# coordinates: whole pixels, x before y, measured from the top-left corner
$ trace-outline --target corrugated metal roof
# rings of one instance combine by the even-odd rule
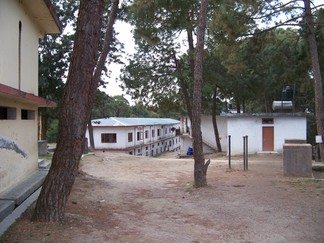
[[[115,117],[111,117],[109,118],[105,118],[92,120],[92,125],[95,126],[136,126],[147,125],[145,126],[154,125],[169,125],[180,124],[180,121],[174,119],[168,118],[129,118]]]

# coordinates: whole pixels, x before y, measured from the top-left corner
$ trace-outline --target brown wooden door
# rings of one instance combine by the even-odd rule
[[[263,142],[262,147],[263,151],[274,151],[274,127],[262,127],[262,140]]]

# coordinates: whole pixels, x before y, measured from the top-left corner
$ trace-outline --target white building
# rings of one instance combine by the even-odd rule
[[[38,148],[37,127],[38,107],[51,107],[57,104],[46,100],[38,96],[38,49],[39,39],[48,33],[61,33],[61,26],[57,16],[49,0],[0,0],[0,7],[0,89],[0,193],[20,183],[25,179],[38,170]]]
[[[180,137],[180,122],[177,120],[166,118],[130,118],[110,117],[112,118],[107,118],[92,120],[93,135],[94,141],[94,149],[104,151],[117,151],[139,156],[154,156],[166,151],[180,151],[180,146],[181,142]],[[90,144],[89,131],[87,128],[86,136],[88,140],[88,144]]]
[[[225,113],[217,117],[217,123],[223,152],[228,152],[229,144],[229,135],[231,139],[231,154],[236,155],[243,153],[243,137],[248,135],[248,147],[249,153],[270,152],[276,152],[281,153],[285,139],[290,139],[307,140],[307,114],[303,113],[243,113],[239,114]],[[216,144],[211,116],[203,116],[201,118],[201,127],[205,153],[206,152],[215,152]],[[186,117],[182,117],[181,120],[181,128],[183,132],[191,128],[190,120]],[[182,155],[186,152],[187,147],[192,145],[191,139],[187,135],[187,139],[182,139]]]

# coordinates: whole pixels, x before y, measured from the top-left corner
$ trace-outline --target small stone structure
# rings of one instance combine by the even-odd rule
[[[295,177],[313,177],[312,170],[312,147],[310,144],[302,143],[285,143],[283,146],[283,164],[284,176]]]
[[[47,141],[45,140],[39,140],[38,143],[38,155],[46,155],[48,154],[48,150]]]

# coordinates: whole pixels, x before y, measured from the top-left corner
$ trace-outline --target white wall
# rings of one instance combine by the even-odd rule
[[[279,118],[275,118],[274,123],[275,123],[274,134],[275,141],[274,145],[274,149],[279,152],[282,152],[283,146],[285,139],[302,139],[306,140],[307,138],[307,122],[306,117],[277,117]]]
[[[255,116],[244,115],[240,116],[217,116],[217,123],[223,152],[228,152],[228,136],[231,135],[231,151],[232,155],[243,154],[243,136],[248,136],[248,143],[249,153],[253,153],[262,152],[262,128],[267,126],[274,127],[274,151],[278,152],[282,152],[282,147],[285,139],[307,139],[307,122],[306,117],[292,116],[286,116],[282,115],[274,116],[270,115],[269,117],[274,119],[274,124],[262,124],[262,118],[265,117]],[[211,144],[215,149],[216,146],[211,116],[202,115],[201,120],[201,127],[203,139],[207,144]],[[192,147],[192,143],[191,139],[186,138],[182,140],[181,154],[186,154],[188,146]],[[185,118],[181,121],[182,130],[185,130]],[[204,146],[204,152],[207,153],[211,151],[206,146]],[[188,122],[189,127],[191,127],[190,120]]]
[[[249,153],[253,153],[262,152],[262,127],[274,127],[274,151],[278,152],[282,152],[282,147],[285,139],[307,139],[307,124],[306,117],[288,116],[273,116],[274,124],[262,124],[262,117],[228,117],[228,123],[227,121],[228,131],[228,135],[231,135],[231,153],[234,155],[243,153],[243,136],[248,136],[248,143]]]
[[[1,98],[0,102],[1,106],[8,107],[14,107],[16,110],[16,118],[12,120],[4,120],[0,119],[0,136],[2,141],[6,141],[6,146],[0,148],[0,192],[5,190],[14,185],[38,169],[38,155],[37,132],[37,112],[36,108],[7,99]],[[35,119],[29,120],[21,120],[21,109],[34,110],[35,112]],[[22,152],[16,152],[20,150]],[[24,152],[26,156],[23,155]]]
[[[38,95],[38,44],[40,33],[38,26],[33,22],[22,5],[19,0],[0,0],[0,7],[0,83],[14,88],[19,89],[18,67],[19,61],[19,21],[21,21],[22,28],[21,29],[21,75],[20,90],[26,92]],[[1,96],[0,101],[0,105],[4,107],[11,107],[16,109],[16,119],[0,119],[0,136],[4,144],[0,151],[0,193],[16,184],[38,169],[37,118],[37,107],[16,101],[15,99],[9,99]],[[33,111],[34,115],[34,119],[21,120],[21,109]],[[10,146],[10,142],[17,148],[13,150]],[[16,151],[23,151],[20,153]]]
[[[19,27],[19,20],[22,24],[21,39],[21,90],[30,93],[37,95],[38,93],[38,39],[40,35],[40,32],[24,10],[18,0],[0,0],[0,45],[0,83],[1,83],[14,88],[19,89],[18,72],[18,59]]]
[[[255,153],[262,150],[262,126],[260,118],[254,117],[232,117],[227,119],[227,123],[228,133],[231,137],[231,154],[234,155],[243,153],[243,136],[248,136],[248,140],[249,144],[248,146],[249,150],[249,153]],[[228,151],[228,147],[223,151]]]

